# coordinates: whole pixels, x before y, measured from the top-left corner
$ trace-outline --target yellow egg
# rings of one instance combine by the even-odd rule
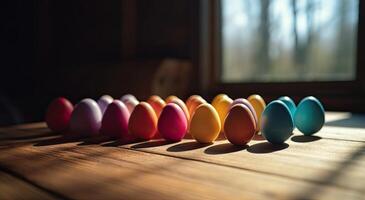
[[[259,130],[262,128],[260,127],[261,123],[261,116],[266,106],[266,104],[264,100],[260,95],[254,94],[252,95],[251,95],[247,98],[249,102],[250,102],[254,109],[255,110],[258,121],[257,126],[258,124],[258,130]]]
[[[218,94],[218,95],[213,98],[215,99],[213,99],[211,104],[212,104],[213,107],[215,107],[215,106],[218,101],[219,100],[223,97],[228,97],[228,95],[224,94]]]
[[[222,127],[224,123],[224,121],[230,109],[231,105],[233,101],[232,99],[227,96],[224,96],[218,100],[214,107],[216,110],[219,116]],[[223,132],[223,129],[222,130]]]
[[[213,106],[207,103],[203,103],[205,104],[201,104],[195,111],[194,114],[191,119],[189,131],[190,133],[193,137],[195,139],[200,143],[210,143],[216,140],[219,135],[221,129],[221,125],[218,113],[216,111]]]
[[[168,96],[165,100],[166,104],[170,103],[175,99],[180,99],[178,97],[174,95],[172,95]]]

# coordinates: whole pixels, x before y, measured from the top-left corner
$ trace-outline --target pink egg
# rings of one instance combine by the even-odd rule
[[[257,114],[256,116],[256,111],[254,109],[252,105],[247,99],[243,98],[237,98],[239,99],[235,99],[231,105],[230,109],[231,108],[234,108],[232,107],[238,104],[243,104],[247,106],[251,112],[255,120],[256,126],[258,122]]]
[[[114,99],[110,96],[108,95],[104,95],[102,96],[101,96],[97,102],[99,106],[102,113],[103,115],[105,111],[108,106],[113,100]]]
[[[136,97],[134,95],[130,94],[126,94],[124,95],[119,99],[123,102],[127,100],[134,100],[138,101]]]
[[[70,121],[70,129],[73,134],[75,134],[83,136],[90,136],[98,134],[99,130],[101,126],[102,114],[100,109],[97,103],[93,100],[89,98],[87,98],[78,103],[72,113]]]
[[[114,138],[119,138],[128,136],[128,122],[130,115],[130,114],[127,108],[124,103],[119,100],[114,100],[113,102],[108,105],[102,119],[100,132],[103,134],[107,135]]]
[[[177,104],[173,103],[169,103],[163,108],[162,112],[158,121],[158,130],[162,137],[167,140],[170,141],[180,141],[185,135],[187,131],[187,120],[185,115],[182,109]]]

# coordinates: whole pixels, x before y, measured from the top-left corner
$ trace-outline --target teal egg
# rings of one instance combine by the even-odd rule
[[[305,98],[299,103],[296,111],[294,117],[295,126],[305,135],[310,136],[308,135],[312,135],[320,130],[323,126],[325,122],[325,112],[323,107],[320,101],[316,98],[312,96],[310,96]]]
[[[290,97],[286,96],[283,96],[281,97],[277,100],[281,100],[289,109],[292,116],[293,118],[296,110],[296,106],[294,102]]]
[[[291,136],[294,129],[294,124],[292,116],[289,109],[286,104],[279,100],[275,100],[268,104],[262,114],[261,123],[261,132],[265,139],[267,139],[270,143],[277,144],[282,144]]]

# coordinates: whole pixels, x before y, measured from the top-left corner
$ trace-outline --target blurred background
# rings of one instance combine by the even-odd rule
[[[268,101],[283,95],[291,95],[297,102],[306,95],[315,95],[322,100],[327,110],[365,111],[364,102],[364,73],[361,68],[363,61],[363,42],[360,37],[363,29],[363,4],[358,0],[115,0],[99,1],[95,0],[33,1],[14,0],[3,2],[1,41],[2,52],[0,79],[0,125],[5,125],[36,121],[42,121],[46,107],[53,98],[63,96],[75,103],[86,97],[97,98],[106,93],[117,99],[125,93],[132,93],[142,101],[154,93],[164,97],[174,94],[184,99],[192,94],[200,94],[209,100],[218,93],[225,92],[234,98],[247,96],[252,93],[259,93]]]

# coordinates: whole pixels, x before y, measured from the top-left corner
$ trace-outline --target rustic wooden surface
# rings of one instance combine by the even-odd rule
[[[209,145],[201,145],[192,140],[186,139],[178,143],[167,143],[162,140],[157,140],[127,144],[122,141],[110,141],[103,137],[78,139],[66,138],[47,129],[44,123],[38,123],[0,128],[0,199],[274,199],[365,199],[365,116],[346,113],[326,113],[327,124],[317,135],[310,137],[301,136],[296,129],[293,136],[284,145],[273,146],[258,137],[243,148],[230,145],[226,140],[221,140]]]

